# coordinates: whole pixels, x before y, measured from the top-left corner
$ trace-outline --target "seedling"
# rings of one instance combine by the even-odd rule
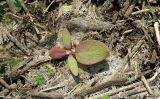
[[[49,55],[54,59],[58,59],[62,58],[66,56],[68,57],[67,62],[68,65],[70,70],[71,71],[73,75],[78,76],[78,65],[77,61],[78,62],[85,65],[91,65],[99,62],[103,60],[107,57],[109,56],[109,52],[107,46],[103,43],[99,41],[95,40],[86,40],[82,41],[77,45],[75,46],[77,47],[74,47],[71,41],[71,36],[69,31],[65,28],[62,33],[63,35],[62,39],[64,47],[64,49],[62,48],[51,48],[49,51]]]
[[[46,80],[43,74],[44,73],[38,72],[37,73],[35,77],[35,79],[38,85],[42,85],[46,83]]]
[[[10,66],[12,67],[16,67],[20,62],[20,61],[17,57],[13,57],[9,62]]]
[[[107,96],[103,96],[102,99],[110,99],[109,96],[105,95]]]

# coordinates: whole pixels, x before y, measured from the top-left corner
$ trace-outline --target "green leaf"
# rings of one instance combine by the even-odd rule
[[[109,56],[109,54],[108,47],[103,43],[99,41],[93,40],[87,40],[80,42],[80,43],[76,48],[76,52],[75,54],[77,61],[83,64],[88,65],[94,64],[103,60],[107,57]]]
[[[70,33],[67,28],[64,28],[63,30],[63,34],[62,37],[63,35],[62,41],[63,39],[63,44],[65,49],[71,49],[71,37]]]
[[[20,60],[16,57],[12,58],[9,62],[10,66],[13,67],[17,66],[20,62]]]
[[[5,24],[9,24],[13,22],[13,20],[8,13],[6,13],[2,15],[2,22]]]
[[[68,60],[68,64],[69,68],[71,71],[73,75],[78,76],[78,66],[77,62],[73,56],[71,55],[69,55]]]
[[[44,76],[43,77],[43,73],[39,72],[38,71],[35,77],[35,79],[38,85],[42,85],[46,83],[46,80]]]
[[[106,95],[105,97],[104,95],[102,99],[110,99],[109,96]]]
[[[16,10],[17,12],[21,11],[22,7],[21,3],[17,0],[13,0],[14,6],[15,4]]]

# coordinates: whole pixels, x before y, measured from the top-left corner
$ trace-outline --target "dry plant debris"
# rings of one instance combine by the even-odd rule
[[[160,3],[159,0],[1,0],[0,3],[0,80],[0,98],[5,98],[9,99],[30,98],[64,99],[98,99],[139,98],[147,98],[156,99],[160,98],[160,58],[159,60],[160,52],[160,19],[159,7]],[[66,55],[70,56],[67,61]],[[82,54],[76,54],[77,51]]]

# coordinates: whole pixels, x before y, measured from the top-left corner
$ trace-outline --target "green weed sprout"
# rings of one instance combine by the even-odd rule
[[[62,33],[63,34],[62,39],[64,47],[64,49],[62,48],[52,48],[49,50],[49,54],[52,59],[59,59],[65,57],[63,56],[68,56],[67,63],[69,68],[73,75],[78,76],[78,62],[85,65],[91,65],[99,62],[103,60],[107,57],[109,56],[109,51],[107,46],[103,43],[99,41],[95,40],[86,40],[82,41],[75,47],[72,46],[71,36],[69,30],[65,28]]]

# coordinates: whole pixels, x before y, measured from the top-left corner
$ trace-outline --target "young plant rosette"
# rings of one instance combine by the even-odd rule
[[[62,39],[64,47],[64,49],[62,48],[52,48],[49,50],[49,54],[52,59],[59,59],[65,57],[63,56],[68,56],[67,63],[69,68],[73,75],[78,76],[78,65],[77,61],[82,64],[87,65],[91,65],[99,62],[103,60],[107,57],[109,56],[109,54],[108,47],[103,43],[99,41],[95,40],[86,40],[82,41],[74,48],[72,47],[71,36],[69,31],[65,28],[62,33],[63,35],[62,34]]]

